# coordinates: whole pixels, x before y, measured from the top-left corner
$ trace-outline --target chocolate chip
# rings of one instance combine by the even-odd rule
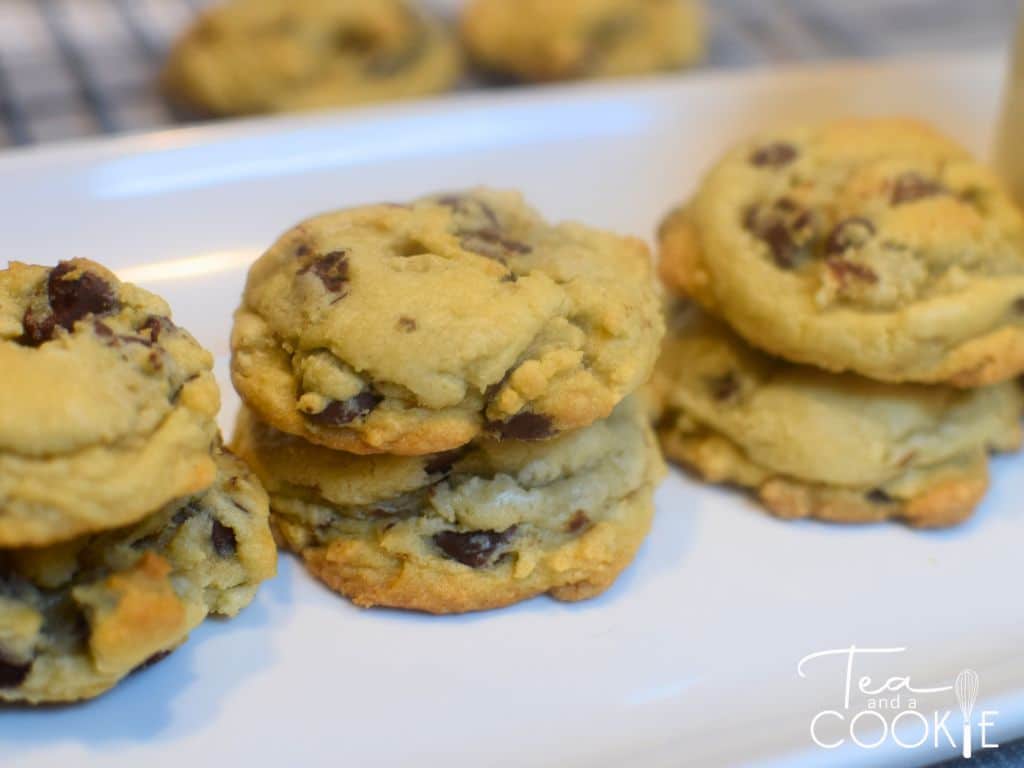
[[[465,215],[471,215],[474,207],[487,218],[491,226],[496,229],[500,228],[500,223],[496,213],[488,204],[476,198],[465,195],[451,194],[446,194],[434,198],[438,204],[450,208],[455,212]]]
[[[847,248],[859,246],[875,234],[876,230],[871,221],[861,217],[852,217],[840,221],[833,229],[826,239],[824,249],[826,255],[842,254]]]
[[[893,502],[894,500],[890,495],[880,488],[876,488],[867,493],[866,497],[869,502],[876,504],[887,504]]]
[[[504,263],[509,253],[526,254],[532,252],[532,246],[505,237],[497,230],[493,228],[485,228],[463,232],[459,243],[464,249]]]
[[[29,307],[25,312],[22,319],[23,335],[16,341],[23,346],[37,347],[53,338],[53,334],[56,326],[55,319],[52,313],[48,311],[39,311]]]
[[[591,521],[587,514],[582,510],[576,510],[566,525],[567,532],[572,533],[577,533],[586,527],[590,527]]]
[[[368,389],[344,401],[333,401],[321,412],[314,414],[306,414],[309,420],[318,425],[328,427],[338,427],[366,417],[385,398]]]
[[[0,688],[12,688],[20,685],[26,680],[30,673],[33,665],[33,661],[21,662],[11,660],[0,653]]]
[[[740,383],[735,374],[731,371],[722,375],[708,378],[707,383],[709,389],[714,399],[720,401],[728,400],[740,392]]]
[[[795,255],[798,249],[787,226],[781,221],[772,221],[760,226],[754,233],[760,239],[768,245],[777,266],[784,269],[793,269],[796,265]]]
[[[418,325],[415,319],[407,316],[400,316],[397,325],[399,329],[405,332],[413,332],[417,330]]]
[[[96,320],[93,323],[94,331],[98,337],[110,342],[115,342],[115,336],[114,331],[102,321]]]
[[[134,673],[140,672],[153,666],[171,655],[172,650],[162,650],[153,654],[134,668],[131,672]]]
[[[488,423],[488,428],[502,439],[531,440],[538,440],[548,438],[555,434],[552,423],[548,417],[527,411],[523,411],[504,421]]]
[[[1024,315],[1024,296],[1015,299],[1012,305],[1012,310],[1017,314]]]
[[[754,206],[746,210],[743,217],[744,228],[767,245],[777,266],[783,269],[794,269],[802,261],[810,256],[815,236],[815,220],[813,214],[789,198],[782,197],[769,207]]]
[[[434,544],[449,557],[472,568],[480,568],[490,564],[497,551],[512,538],[516,530],[516,525],[502,531],[475,531],[467,532],[445,531],[433,535]]]
[[[349,263],[346,250],[330,252],[315,259],[300,270],[298,274],[304,274],[311,271],[319,278],[328,292],[340,294],[339,299],[347,293],[347,283],[349,276]]]
[[[798,155],[798,151],[792,144],[778,142],[761,147],[754,151],[750,158],[750,164],[759,167],[783,167],[795,160]]]
[[[228,557],[234,555],[237,550],[237,541],[235,531],[217,520],[214,520],[212,524],[211,539],[214,549],[219,557]]]
[[[916,201],[922,199],[947,193],[948,191],[943,185],[936,180],[927,178],[915,172],[909,172],[901,175],[894,180],[891,195],[891,202],[893,206]]]
[[[82,271],[79,276],[72,279],[66,279],[67,275],[74,271],[75,267],[68,262],[62,262],[50,272],[47,284],[49,303],[56,323],[70,332],[77,321],[89,315],[101,315],[117,310],[118,303],[112,287],[98,275],[88,271]]]
[[[138,329],[140,333],[144,331],[148,332],[150,342],[155,343],[159,340],[161,333],[172,331],[177,327],[168,317],[151,315],[144,322]]]
[[[435,455],[428,460],[424,468],[425,472],[429,475],[445,475],[449,474],[454,466],[463,454],[463,450],[457,449]]]
[[[829,258],[825,263],[842,287],[848,285],[851,280],[855,280],[871,284],[878,283],[878,276],[869,266],[839,258]]]
[[[306,243],[300,243],[295,250],[295,254],[296,258],[303,259],[307,258],[312,252],[310,245]]]

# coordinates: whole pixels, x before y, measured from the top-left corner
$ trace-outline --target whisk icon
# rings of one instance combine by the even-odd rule
[[[964,759],[972,757],[972,733],[971,718],[979,691],[980,681],[978,673],[969,668],[963,670],[957,675],[954,688],[963,719],[962,755]]]

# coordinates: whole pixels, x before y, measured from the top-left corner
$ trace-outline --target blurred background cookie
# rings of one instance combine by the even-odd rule
[[[409,3],[397,0],[231,0],[204,13],[173,47],[162,79],[169,97],[202,114],[225,115],[277,112],[367,103],[427,95],[452,88],[462,71],[456,46],[446,30]]]
[[[703,53],[705,42],[703,10],[697,0],[469,0],[461,18],[462,38],[471,57],[482,69],[492,74],[523,81],[543,81],[620,76],[676,69],[696,62]]]

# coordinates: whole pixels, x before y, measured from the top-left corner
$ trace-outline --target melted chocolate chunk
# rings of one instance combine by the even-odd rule
[[[1016,298],[1012,305],[1012,310],[1017,314],[1024,315],[1024,296]]]
[[[813,214],[791,199],[784,196],[769,206],[754,206],[746,211],[743,218],[744,228],[767,245],[771,253],[773,261],[782,269],[794,269],[803,261],[811,256],[816,234],[815,220]]]
[[[114,331],[107,325],[101,321],[95,320],[93,323],[94,331],[98,337],[103,339],[111,343],[116,343]]]
[[[836,278],[842,287],[854,280],[875,285],[878,281],[878,276],[869,266],[839,258],[830,258],[825,262],[828,268]]]
[[[30,673],[33,665],[33,661],[20,662],[8,659],[0,652],[0,688],[12,688],[20,685],[26,680]]]
[[[894,500],[890,495],[880,488],[876,488],[867,493],[866,497],[869,502],[876,504],[887,504],[893,502]]]
[[[417,330],[418,325],[415,319],[407,316],[400,316],[397,323],[397,327],[404,332],[413,332]]]
[[[116,310],[119,305],[112,287],[98,275],[84,270],[75,279],[64,279],[75,269],[69,262],[62,262],[50,272],[47,284],[47,289],[50,306],[56,323],[70,332],[77,321],[89,315],[102,315]]]
[[[585,528],[590,526],[591,521],[587,514],[582,510],[576,510],[566,525],[566,530],[570,533],[577,533]]]
[[[311,271],[319,278],[328,292],[340,294],[339,299],[347,294],[347,284],[349,277],[349,263],[346,250],[333,251],[317,258],[300,270],[298,274],[304,274]]]
[[[777,168],[786,166],[798,157],[797,148],[790,144],[782,142],[778,142],[761,147],[753,152],[750,158],[750,163],[755,166]]]
[[[475,531],[467,532],[445,531],[435,534],[433,540],[436,546],[449,557],[472,568],[480,568],[490,564],[498,550],[511,539],[517,529],[515,525],[503,531]]]
[[[174,323],[167,317],[153,315],[148,317],[138,330],[140,333],[148,331],[150,343],[156,343],[159,339],[161,333],[173,331],[176,327]]]
[[[463,454],[463,450],[457,449],[435,455],[428,460],[424,468],[425,472],[429,475],[445,475],[449,474],[454,466]]]
[[[824,249],[826,255],[835,255],[843,253],[847,248],[859,246],[875,234],[876,230],[871,221],[860,217],[852,217],[843,220],[838,223],[826,239]]]
[[[35,311],[30,307],[25,311],[22,322],[23,328],[23,335],[16,341],[23,346],[37,347],[52,339],[56,325],[54,315],[48,311],[41,312]]]
[[[98,276],[88,271],[83,272],[75,279],[65,279],[75,268],[68,262],[62,262],[50,272],[47,281],[47,308],[29,306],[22,318],[23,334],[17,341],[22,345],[36,347],[52,339],[57,325],[71,331],[77,321],[89,315],[103,315],[117,309],[119,305],[111,286]]]
[[[915,172],[909,172],[901,175],[894,180],[891,195],[891,205],[899,205],[938,195],[946,194],[948,190],[937,180],[927,178]]]
[[[506,238],[497,230],[493,228],[485,228],[464,232],[460,240],[460,244],[464,249],[503,263],[510,254],[526,254],[532,252],[532,247],[526,244]]]
[[[450,208],[458,214],[470,215],[474,207],[487,218],[491,226],[496,229],[500,228],[500,223],[496,213],[490,206],[477,198],[455,194],[445,194],[434,199],[438,204]]]
[[[339,427],[364,418],[371,413],[384,398],[368,389],[344,401],[333,401],[322,411],[316,414],[306,414],[309,420],[318,425],[328,427]]]
[[[489,429],[503,439],[530,440],[538,440],[548,438],[555,434],[552,423],[548,417],[527,411],[523,411],[504,421],[498,422],[492,422],[488,423]]]
[[[733,372],[728,372],[722,375],[713,377],[707,380],[708,387],[714,399],[718,401],[724,401],[730,399],[739,393],[740,389],[740,383],[736,376]]]
[[[235,531],[217,520],[214,520],[212,524],[211,539],[214,549],[218,556],[222,558],[232,556],[237,552],[237,541]]]

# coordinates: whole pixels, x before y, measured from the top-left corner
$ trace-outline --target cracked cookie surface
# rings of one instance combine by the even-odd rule
[[[702,5],[695,0],[501,0],[472,0],[463,12],[461,20],[462,36],[472,56],[486,71],[527,81],[542,81],[620,76],[675,69],[694,62],[704,52],[704,30]]]
[[[649,376],[664,327],[645,244],[573,223],[547,224],[514,193],[476,191],[425,198],[408,205],[366,206],[315,217],[286,232],[252,267],[232,335],[232,378],[242,399],[259,417],[277,428],[326,446],[357,453],[427,454],[457,447],[484,433],[512,439],[543,439],[605,417]]]
[[[427,18],[402,0],[232,0],[206,12],[183,36],[171,53],[164,75],[165,88],[173,98],[201,112],[228,115],[300,110],[424,96],[452,88],[462,71],[455,43],[438,23]]]
[[[1020,421],[1024,400],[1015,382],[975,389],[875,382],[850,374],[835,374],[773,358],[747,345],[725,325],[683,301],[674,306],[663,351],[650,386],[659,416],[658,433],[666,455],[691,467],[711,482],[731,483],[755,489],[765,507],[784,518],[807,517],[856,523],[896,518],[918,526],[948,526],[969,516],[987,488],[987,451],[1010,451],[1020,446]]]
[[[889,381],[950,382],[959,386],[977,386],[1009,379],[1024,370],[1024,219],[995,177],[964,150],[923,123],[895,119],[849,120],[777,133],[740,143],[707,175],[691,204],[669,216],[661,229],[662,275],[667,282],[725,319],[752,344],[794,361]]]
[[[275,529],[284,545],[301,556],[307,568],[325,583],[361,606],[383,605],[443,614],[501,607],[546,592],[561,600],[580,600],[602,593],[633,559],[649,528],[653,511],[653,490],[663,471],[656,441],[633,397],[619,406],[609,419],[542,443],[482,440],[455,451],[423,457],[357,456],[316,446],[268,427],[243,410],[232,445],[268,486]]]
[[[100,695],[135,669],[159,658],[183,643],[189,632],[211,613],[232,616],[251,601],[259,583],[275,574],[276,551],[269,527],[267,495],[243,462],[225,452],[217,455],[217,481],[203,493],[173,503],[130,526],[41,548],[0,550],[0,701],[48,702],[71,701]]]
[[[167,303],[150,293],[119,280],[103,266],[78,258],[51,269],[14,262],[0,274],[0,365],[4,403],[0,411],[0,547],[47,544],[138,520],[173,499],[199,491],[213,482],[215,468],[210,452],[217,436],[218,391],[212,373],[212,357],[185,331],[173,324]]]

